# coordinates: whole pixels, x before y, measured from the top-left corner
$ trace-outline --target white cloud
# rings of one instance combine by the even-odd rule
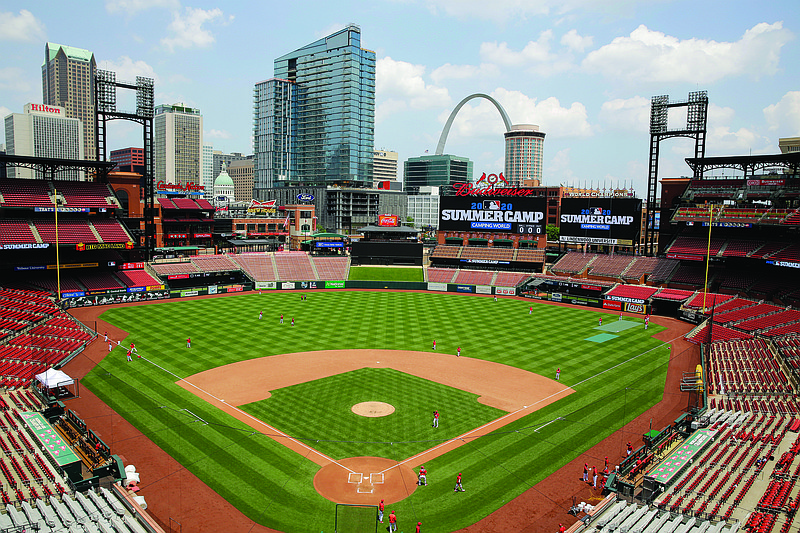
[[[562,36],[560,43],[573,51],[582,53],[593,44],[593,37],[589,36],[580,36],[577,31],[578,30],[573,29]]]
[[[764,151],[769,141],[764,137],[749,129],[743,127],[734,131],[728,126],[713,126],[709,125],[707,133],[707,155],[711,156],[716,155],[739,155],[744,154],[751,150],[755,152]]]
[[[788,91],[781,99],[778,103],[767,106],[763,111],[765,117],[769,126],[770,130],[781,130],[780,135],[785,137],[788,136],[796,136],[800,135],[800,91]]]
[[[12,113],[12,111],[6,107],[4,106],[0,106],[0,118],[3,118]]]
[[[99,61],[98,68],[115,72],[117,80],[134,82],[137,76],[140,76],[154,79],[155,84],[160,81],[152,66],[141,60],[135,61],[127,56],[121,56],[116,61],[106,60]]]
[[[181,6],[179,0],[107,0],[105,5],[107,12],[114,14],[120,12],[130,16],[135,13],[153,8],[158,8],[177,9]]]
[[[28,10],[22,9],[16,17],[13,12],[0,12],[0,40],[9,41],[24,41],[31,42],[44,41],[46,37],[45,25]]]
[[[640,96],[636,96],[626,99],[615,99],[607,101],[602,104],[599,116],[601,121],[610,129],[615,130],[630,131],[638,133],[649,133],[650,107],[650,99]]]
[[[173,19],[168,28],[172,36],[161,39],[161,43],[172,52],[176,48],[208,47],[216,41],[212,32],[202,26],[206,23],[224,19],[222,10],[218,8],[207,10],[196,8],[186,7],[183,13],[176,10],[173,14]],[[229,16],[228,21],[232,20],[233,16]]]
[[[553,184],[557,183],[567,185],[575,181],[576,176],[571,168],[570,155],[570,148],[559,150],[548,163],[545,163],[543,171],[543,177],[547,183]]]
[[[489,2],[482,0],[425,0],[425,4],[432,13],[436,14],[440,13],[460,19],[476,18],[482,21],[490,20],[496,23],[504,23],[508,21],[524,21],[529,17],[555,14],[560,15],[577,10],[584,10],[621,13],[629,16],[633,5],[637,0],[616,0],[612,2],[605,0],[496,0]]]
[[[15,67],[9,67],[7,68],[0,68],[0,89],[11,92],[22,93],[30,91],[32,87],[25,76],[26,73],[22,69]]]
[[[718,126],[731,123],[735,115],[734,109],[729,107],[722,107],[712,103],[709,103],[708,110],[708,117],[707,122],[709,127]]]
[[[756,77],[773,74],[777,71],[781,49],[793,36],[791,32],[783,28],[782,21],[772,24],[760,23],[745,32],[740,40],[733,42],[721,42],[695,38],[682,40],[640,25],[627,37],[617,37],[609,44],[589,53],[581,65],[588,71],[599,73],[611,79],[622,79],[635,82],[664,83],[674,82],[709,83],[731,76],[748,75]]]
[[[376,61],[376,99],[379,103],[376,112],[376,121],[384,118],[390,114],[402,111],[406,109],[426,109],[442,107],[449,105],[451,101],[448,90],[443,87],[426,83],[423,77],[426,69],[425,65],[416,65],[402,61],[396,61],[387,56]]]
[[[431,74],[431,79],[438,84],[447,79],[457,79],[461,80],[468,79],[479,79],[495,77],[500,73],[495,65],[482,63],[478,66],[470,65],[454,65],[447,63],[433,70]]]
[[[562,137],[584,137],[592,135],[592,129],[588,122],[586,109],[583,104],[576,102],[564,108],[556,98],[552,97],[539,101],[518,91],[512,91],[502,88],[497,88],[490,95],[502,104],[513,124],[537,124],[547,136]],[[459,112],[450,131],[453,138],[464,137],[499,138],[504,132],[504,126],[497,110],[488,100],[481,99],[477,105],[466,104]],[[445,121],[450,111],[439,116],[441,122]]]
[[[225,130],[210,129],[212,130],[204,131],[204,140],[217,139],[228,139],[232,138],[231,133]]]
[[[480,54],[482,61],[507,67],[524,68],[536,74],[547,76],[570,69],[573,65],[571,56],[558,55],[551,51],[551,42],[553,38],[553,30],[544,30],[536,41],[529,41],[522,50],[516,51],[510,48],[506,42],[483,42],[480,47]]]

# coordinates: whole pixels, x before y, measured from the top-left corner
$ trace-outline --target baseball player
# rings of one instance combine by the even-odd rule
[[[556,375],[556,380],[560,380],[560,368],[557,368]]]
[[[421,522],[418,522],[415,529],[415,533],[420,533],[421,531]]]
[[[434,338],[433,342],[433,346],[432,348],[435,352],[436,348],[436,342]]]
[[[437,428],[438,428],[439,416],[439,415],[438,411],[434,411],[433,414],[433,420],[432,427]]]
[[[619,316],[619,319],[617,320],[621,321],[623,318],[623,313],[621,312]]]
[[[136,348],[134,343],[131,343],[130,347],[130,351],[133,353],[135,353],[137,352],[137,348]]]
[[[261,320],[263,317],[263,311],[264,310],[260,311],[258,319]]]
[[[600,317],[599,320],[599,326],[602,326],[602,317]]]
[[[132,351],[128,350],[126,355],[127,359],[128,362],[132,361],[131,352]]]
[[[454,492],[462,491],[462,492],[466,490],[462,487],[461,478],[462,480],[462,475],[460,472],[457,477],[456,483],[454,488]]]
[[[497,296],[495,293],[494,297],[494,301],[497,302]]]
[[[530,306],[529,309],[529,315],[532,315],[532,306]]]
[[[584,464],[582,480],[585,482],[588,482],[588,471],[589,473],[588,463],[586,463]]]
[[[595,466],[592,467],[593,481],[593,487],[596,488],[597,486],[597,476],[598,478],[597,467]]]
[[[187,344],[187,348],[191,348],[191,339],[192,338],[188,337],[186,342]]]
[[[418,485],[423,485],[427,486],[427,471],[423,464],[422,466],[421,464],[418,476]]]
[[[649,325],[649,315],[647,315],[645,316],[644,325],[644,329],[647,330]]]
[[[111,352],[112,350],[112,343],[109,342],[108,345],[108,351]]]
[[[381,500],[378,507],[378,519],[380,523],[383,523],[384,507],[384,501],[382,498]]]
[[[390,533],[397,530],[397,529],[396,520],[397,522],[396,516],[394,511],[391,511],[389,517],[389,531]]]
[[[104,334],[104,342],[108,342],[108,335],[106,331]]]
[[[283,324],[283,314],[281,314],[280,317],[280,324]]]
[[[293,317],[291,319],[291,326],[294,326],[295,325],[295,321]]]
[[[457,357],[460,357],[461,349],[459,345],[457,348]]]
[[[632,443],[629,441],[627,444],[627,454],[629,457],[632,453],[632,448],[633,450]]]

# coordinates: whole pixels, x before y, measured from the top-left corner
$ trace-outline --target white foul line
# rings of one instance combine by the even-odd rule
[[[202,392],[212,398],[243,415],[267,428],[272,432],[276,433],[286,438],[325,459],[355,474],[355,472],[342,464],[322,453],[279,430],[243,411],[237,407],[229,404],[212,394],[197,386],[185,379],[168,370],[156,363],[142,356],[142,359],[168,373],[169,374]]]

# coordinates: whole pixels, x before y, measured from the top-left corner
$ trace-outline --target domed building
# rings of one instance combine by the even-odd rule
[[[234,192],[234,183],[232,179],[228,174],[226,169],[226,165],[223,162],[222,170],[214,182],[213,189],[213,204],[217,207],[224,207],[234,202],[235,201]]]

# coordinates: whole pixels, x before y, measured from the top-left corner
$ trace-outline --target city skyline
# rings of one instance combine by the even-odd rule
[[[18,114],[26,103],[42,103],[41,66],[46,41],[92,50],[99,68],[116,71],[118,79],[131,80],[140,75],[156,78],[156,104],[184,103],[203,112],[205,141],[222,152],[252,154],[253,86],[273,76],[273,59],[353,23],[361,27],[363,47],[377,52],[375,148],[399,152],[399,162],[433,152],[445,120],[459,100],[477,91],[491,95],[504,106],[513,123],[537,124],[546,135],[543,178],[544,185],[613,186],[633,183],[639,197],[645,196],[649,137],[648,128],[650,96],[665,94],[678,101],[696,89],[709,91],[707,156],[778,153],[778,137],[800,136],[800,78],[798,74],[800,15],[788,0],[759,5],[712,2],[601,2],[499,1],[488,6],[472,0],[385,0],[365,5],[357,3],[287,5],[228,3],[219,7],[197,7],[174,0],[108,0],[89,11],[85,8],[56,14],[40,8],[0,8],[0,28],[6,51],[0,70],[0,112]],[[503,171],[504,145],[502,120],[489,102],[472,101],[461,110],[451,130],[445,153],[474,160],[476,174]],[[690,173],[682,159],[691,155],[690,141],[675,139],[663,145],[659,178]],[[109,150],[135,146],[140,134],[133,126],[121,124],[110,130]]]

